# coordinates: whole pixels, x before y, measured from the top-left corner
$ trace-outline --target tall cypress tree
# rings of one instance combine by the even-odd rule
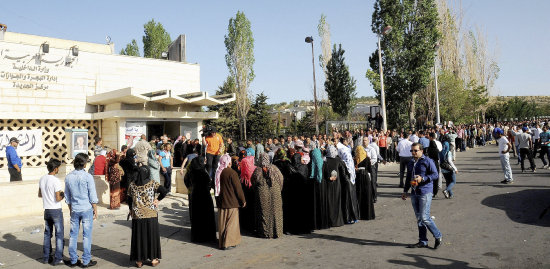
[[[332,57],[326,66],[327,78],[324,85],[330,101],[333,111],[344,117],[348,116],[348,115],[352,109],[352,102],[356,94],[356,83],[355,78],[351,77],[347,66],[344,61],[345,59],[343,55],[345,51],[339,43],[338,50],[335,44],[332,51]]]

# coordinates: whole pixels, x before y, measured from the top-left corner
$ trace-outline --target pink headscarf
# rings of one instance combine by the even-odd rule
[[[241,176],[241,183],[242,183],[246,184],[244,185],[250,188],[251,186],[251,177],[256,167],[254,164],[254,156],[248,156],[244,158],[243,158],[240,164],[241,166],[241,173],[240,178]]]
[[[220,176],[222,172],[227,166],[231,164],[231,157],[227,153],[220,157],[220,158],[217,170],[216,169],[215,180],[215,195],[216,197],[219,196],[220,190]]]

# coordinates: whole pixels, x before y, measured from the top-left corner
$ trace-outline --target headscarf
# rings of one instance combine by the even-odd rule
[[[246,156],[255,156],[255,150],[252,148],[247,148],[246,151]]]
[[[282,178],[280,173],[277,173],[278,168],[274,165],[272,165],[270,159],[269,154],[265,153],[261,153],[259,157],[259,167],[263,169],[262,170],[264,177],[268,180],[268,184],[272,185],[272,180],[276,180],[279,185],[282,186],[283,182],[283,178]]]
[[[256,167],[255,168],[254,161],[254,156],[252,155],[253,156],[248,156],[242,159],[241,164],[241,176],[240,174],[241,179],[241,183],[244,183],[246,187],[251,187],[251,177]]]
[[[146,166],[140,166],[138,169],[137,177],[135,181],[134,181],[137,186],[142,186],[146,184],[150,181],[150,172],[148,167]]]
[[[333,145],[329,145],[326,151],[326,157],[331,158],[336,158],[334,157],[338,156],[338,152],[335,146]]]
[[[282,147],[278,149],[275,155],[275,160],[287,161],[291,161],[290,160],[287,155],[286,151],[285,151]]]
[[[191,160],[191,162],[189,166],[189,170],[192,171],[198,171],[205,170],[205,160],[204,156],[200,155]]]
[[[136,155],[136,153],[134,149],[128,149],[126,152],[126,159],[134,159],[134,158]]]
[[[321,151],[317,148],[315,148],[311,153],[311,161],[312,159],[311,168],[311,173],[310,178],[317,180],[320,184],[322,180],[323,161]]]
[[[303,164],[308,165],[311,160],[310,155],[306,153],[304,153],[302,157],[302,160]]]
[[[304,146],[304,145],[303,141],[299,140],[297,140],[294,144],[295,147],[303,148]]]
[[[220,176],[223,170],[229,166],[230,164],[231,166],[231,157],[227,153],[220,157],[220,158],[217,170],[216,169],[215,180],[215,195],[216,197],[219,196],[220,190]]]
[[[367,152],[365,146],[357,146],[355,150],[355,155],[356,163],[358,164],[362,162],[366,157],[367,159]]]
[[[178,136],[175,142],[174,143],[174,147],[181,139],[182,141],[182,136],[180,136],[182,135]]]
[[[338,149],[338,153],[345,164],[350,175],[350,180],[352,184],[355,184],[355,179],[356,177],[354,164],[352,156],[351,151],[349,148],[344,146],[339,151]]]

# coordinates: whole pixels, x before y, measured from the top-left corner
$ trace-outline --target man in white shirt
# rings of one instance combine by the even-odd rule
[[[399,186],[400,188],[404,187],[404,182],[403,180],[405,175],[405,169],[412,158],[411,149],[411,145],[414,143],[409,140],[411,139],[403,139],[398,143],[397,147],[397,151],[399,155],[400,159],[400,172],[399,174],[400,178],[400,182]]]
[[[509,152],[512,146],[505,135],[501,128],[494,128],[494,135],[497,141],[499,148],[499,155],[503,172],[504,172],[504,180],[500,182],[504,184],[509,184],[513,183],[512,171],[510,166],[509,157]]]
[[[378,146],[378,139],[377,137],[373,137],[372,143],[368,144],[368,146],[364,149],[366,149],[367,155],[370,159],[372,170],[372,178],[373,184],[376,188],[378,186],[377,182],[378,168],[378,161],[383,159],[380,154],[380,150]],[[364,144],[368,142],[368,138],[364,139],[363,144]],[[375,202],[377,198],[375,193],[375,195]]]
[[[53,265],[62,264],[63,262],[64,234],[64,230],[62,206],[60,201],[64,198],[64,195],[60,181],[55,175],[58,173],[61,162],[56,159],[51,159],[47,164],[48,174],[42,177],[39,182],[39,187],[38,196],[43,199],[45,227],[44,232],[43,259],[43,263],[46,264],[53,260]],[[55,227],[56,247],[55,255],[50,261],[51,250],[52,252],[51,241],[54,226]]]

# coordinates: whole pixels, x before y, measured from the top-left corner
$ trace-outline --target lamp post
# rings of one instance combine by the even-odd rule
[[[436,123],[440,123],[441,122],[440,115],[439,103],[438,90],[438,85],[437,70],[436,66],[437,60],[437,51],[439,47],[439,43],[435,43],[434,47],[436,54],[434,62],[434,75],[435,87],[436,105]]]
[[[378,45],[379,67],[380,76],[381,90],[381,104],[382,108],[381,109],[383,120],[382,128],[385,133],[387,130],[387,119],[386,114],[385,93],[384,88],[383,73],[383,69],[381,53],[381,36],[389,33],[392,31],[392,27],[388,25],[383,30],[379,35],[378,33]]]
[[[307,43],[311,43],[312,53],[313,76],[314,90],[314,108],[315,128],[316,132],[315,130],[316,135],[319,135],[318,118],[318,108],[317,104],[316,87],[315,71],[314,54],[313,40],[312,36],[310,36],[305,38],[305,42]]]

